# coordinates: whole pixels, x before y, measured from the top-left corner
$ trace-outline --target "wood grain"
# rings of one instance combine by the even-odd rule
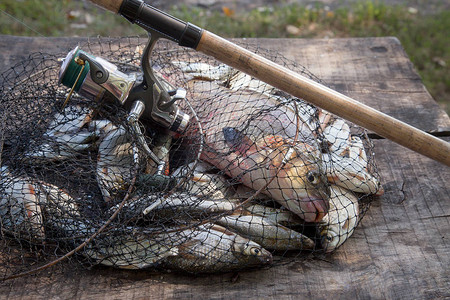
[[[278,265],[269,269],[209,276],[191,276],[176,274],[152,274],[145,271],[127,271],[104,268],[72,270],[55,268],[30,277],[22,278],[0,284],[0,299],[7,299],[241,299],[445,299],[450,297],[450,200],[450,168],[384,139],[375,141],[375,154],[386,194],[374,202],[354,234],[345,244],[334,253],[321,258],[303,257],[284,265]],[[427,92],[396,38],[365,38],[360,39],[312,40],[308,39],[252,40],[237,40],[240,42],[274,50],[301,64],[333,86],[350,95],[361,96],[360,100],[425,130],[445,133],[450,127],[450,119],[438,106]],[[44,39],[0,36],[0,70],[4,70],[31,52],[38,51],[64,53],[83,40],[72,38]],[[372,47],[385,47],[389,51],[380,53],[372,51]]]

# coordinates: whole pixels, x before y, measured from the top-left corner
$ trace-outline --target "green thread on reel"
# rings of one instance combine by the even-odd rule
[[[73,49],[73,53],[69,54],[67,58],[65,59],[64,64],[67,62],[67,66],[65,68],[63,67],[64,70],[60,80],[62,84],[66,86],[72,88],[75,84],[74,90],[78,93],[87,75],[90,71],[89,63],[85,60],[85,66],[83,70],[83,65],[77,64],[76,59],[80,53],[91,56],[85,52],[77,48]],[[81,72],[80,78],[77,83],[77,79],[80,73]]]

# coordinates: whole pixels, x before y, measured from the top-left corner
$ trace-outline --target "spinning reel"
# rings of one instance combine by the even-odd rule
[[[164,164],[151,150],[145,141],[142,131],[138,123],[140,118],[157,123],[160,126],[176,133],[183,133],[189,125],[190,116],[180,110],[176,102],[185,99],[186,91],[181,88],[174,88],[165,80],[155,75],[151,66],[151,54],[158,39],[162,37],[158,32],[152,30],[149,34],[149,40],[144,50],[141,61],[142,77],[135,74],[126,74],[118,70],[117,66],[100,57],[96,57],[91,54],[85,52],[77,47],[68,53],[61,66],[59,78],[59,82],[72,89],[64,104],[66,105],[73,91],[90,100],[98,102],[103,101],[111,101],[127,108],[129,112],[128,121],[143,149],[158,166],[158,172],[161,173],[164,169]]]

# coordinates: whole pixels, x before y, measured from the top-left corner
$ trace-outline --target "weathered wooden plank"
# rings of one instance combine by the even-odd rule
[[[449,169],[433,163],[408,151],[403,151],[389,141],[377,141],[377,154],[380,170],[385,179],[386,194],[372,209],[363,223],[373,221],[367,226],[363,226],[371,252],[371,259],[379,270],[384,270],[388,276],[392,277],[392,281],[387,281],[388,286],[392,285],[390,291],[403,290],[402,298],[406,298],[403,291],[409,287],[411,291],[417,292],[426,297],[428,291],[433,291],[437,294],[430,293],[430,298],[447,295],[449,291],[449,272],[447,267],[450,253],[448,237],[450,210],[448,183],[450,179]],[[423,273],[425,277],[413,275],[415,273]],[[391,298],[398,298],[394,293]],[[436,291],[432,286],[439,287]]]
[[[191,276],[176,274],[152,274],[142,270],[136,272],[102,268],[61,271],[57,268],[29,277],[14,280],[0,284],[0,298],[9,299],[85,298],[106,299],[163,299],[167,298],[188,299],[196,298],[223,299],[243,298],[288,299],[310,298],[319,299],[437,299],[450,297],[450,274],[448,266],[450,262],[450,206],[449,195],[450,169],[386,140],[377,140],[375,151],[386,192],[384,196],[375,201],[353,236],[332,255],[321,258],[300,258],[286,265],[279,265],[269,269],[229,274],[205,276]],[[402,117],[406,122],[415,122],[424,129],[429,128],[434,131],[448,129],[448,118],[435,104],[424,88],[398,42],[391,38],[371,39],[303,40],[258,40],[259,46],[281,51],[290,58],[298,61],[327,82],[335,81],[336,86],[348,92],[350,96],[360,95],[365,101]],[[24,48],[32,52],[38,47],[45,49],[68,50],[79,40],[0,37],[0,64],[24,57]],[[417,105],[428,113],[416,115]],[[61,43],[62,48],[57,49],[52,43]],[[12,45],[10,52],[5,52],[8,43]],[[387,51],[380,49],[373,47],[386,47]],[[385,55],[381,59],[373,56]],[[17,38],[18,44],[12,43]]]
[[[27,58],[31,54],[35,52],[54,53],[64,53],[71,47],[68,45],[74,45],[80,39],[74,38],[46,38],[24,37],[7,36],[3,35],[0,38],[0,49],[2,50],[0,54],[0,70],[3,72],[17,63]]]

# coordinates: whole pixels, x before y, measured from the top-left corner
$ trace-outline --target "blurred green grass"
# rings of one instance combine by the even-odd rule
[[[168,12],[183,20],[191,22],[224,37],[320,38],[396,36],[401,42],[406,52],[415,66],[428,90],[446,112],[450,115],[450,35],[448,34],[450,26],[450,11],[444,10],[434,14],[422,14],[415,9],[404,6],[391,6],[369,1],[358,3],[351,7],[342,7],[332,11],[323,6],[308,7],[297,5],[274,7],[263,7],[249,11],[228,8],[221,11],[212,11],[200,8],[184,6],[173,7]],[[81,1],[61,0],[3,0],[0,4],[0,34],[35,36],[39,34],[45,36],[111,36],[146,35],[145,31],[137,26],[132,26],[124,19]]]

